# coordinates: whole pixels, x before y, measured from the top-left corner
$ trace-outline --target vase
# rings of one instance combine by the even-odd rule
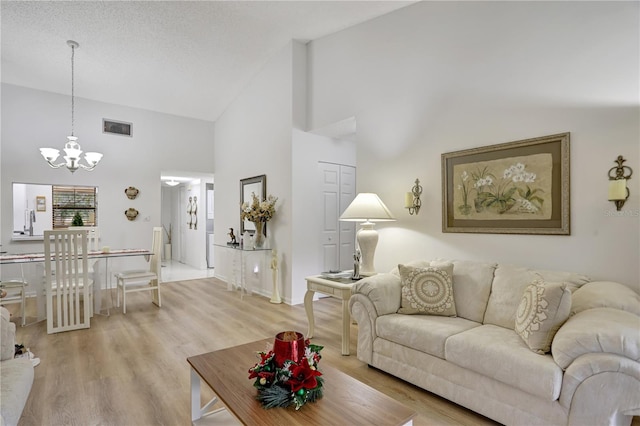
[[[259,221],[258,222],[254,222],[255,224],[255,228],[256,228],[254,236],[254,248],[263,248],[265,243],[264,226],[265,222]]]
[[[302,333],[291,331],[277,333],[276,338],[275,336],[273,351],[275,355],[275,362],[277,366],[281,368],[285,361],[289,360],[297,363],[301,361],[305,353],[305,345]]]

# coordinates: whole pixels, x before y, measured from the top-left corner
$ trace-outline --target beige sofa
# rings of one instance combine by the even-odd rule
[[[573,273],[535,270],[520,267],[468,261],[451,261],[453,268],[452,282],[456,316],[399,314],[403,299],[402,282],[398,268],[390,272],[369,277],[356,283],[349,304],[351,314],[358,324],[357,358],[362,361],[504,424],[513,425],[585,425],[630,424],[633,415],[640,415],[640,297],[633,290],[614,282],[590,282],[587,277]],[[535,280],[546,282],[559,282],[569,298],[567,316],[552,341],[550,354],[535,353],[515,330],[516,317],[526,289]],[[435,262],[418,261],[407,264],[416,268],[428,268]]]
[[[26,358],[14,359],[15,347],[15,324],[10,321],[10,315],[8,310],[4,307],[0,307],[0,410],[0,426],[13,426],[17,425],[29,395],[34,379],[34,368],[31,361]]]

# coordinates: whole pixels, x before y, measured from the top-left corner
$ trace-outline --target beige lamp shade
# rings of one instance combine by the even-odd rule
[[[395,221],[396,219],[379,197],[374,193],[359,193],[339,218],[339,220],[344,221],[368,222],[389,221]]]
[[[376,273],[374,266],[374,255],[378,240],[378,233],[374,228],[374,222],[381,221],[395,221],[396,219],[379,197],[374,193],[359,193],[356,197],[340,217],[339,221],[347,221],[364,222],[357,234],[357,241],[362,255],[361,262],[360,275],[365,276],[375,275]]]

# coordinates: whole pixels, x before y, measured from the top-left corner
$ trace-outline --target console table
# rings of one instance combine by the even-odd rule
[[[307,338],[312,338],[314,333],[313,297],[316,291],[342,300],[342,355],[350,355],[350,316],[348,308],[348,302],[351,295],[351,291],[353,284],[358,281],[348,278],[326,278],[319,275],[311,276],[305,278],[307,282],[307,291],[304,298],[304,304],[308,319],[308,329]]]
[[[229,272],[230,276],[222,278],[227,280],[227,290],[233,290],[235,288],[241,290],[241,298],[244,294],[251,295],[253,291],[253,287],[248,284],[251,280],[247,279],[247,273],[246,271],[248,266],[253,266],[258,268],[258,275],[262,278],[264,269],[268,269],[267,264],[267,259],[270,259],[271,249],[267,248],[251,249],[243,249],[238,246],[234,246],[223,244],[213,244],[218,249],[224,251],[225,255],[229,260],[224,264],[231,269],[223,272]],[[253,258],[253,263],[249,262]]]

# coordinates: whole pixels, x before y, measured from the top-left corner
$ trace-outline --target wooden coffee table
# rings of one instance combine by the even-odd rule
[[[323,397],[314,403],[307,403],[297,412],[294,406],[286,408],[264,409],[256,399],[257,391],[253,386],[254,380],[248,379],[248,370],[259,360],[256,352],[263,351],[272,346],[273,340],[266,339],[247,344],[186,358],[191,367],[191,403],[192,423],[197,424],[206,419],[208,408],[215,403],[216,398],[201,408],[200,401],[200,387],[201,379],[210,387],[229,412],[242,424],[259,425],[308,425],[312,424],[329,425],[411,425],[415,412],[389,397],[320,361],[319,369],[325,379]],[[226,413],[216,410],[215,415],[220,416],[222,421],[228,423],[230,416]]]

